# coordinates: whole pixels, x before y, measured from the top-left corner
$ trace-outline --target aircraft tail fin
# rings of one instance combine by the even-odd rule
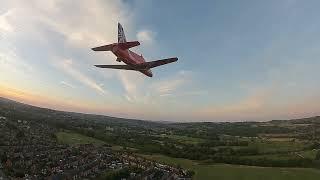
[[[118,43],[123,43],[127,42],[126,39],[124,31],[122,26],[119,22],[118,24]]]
[[[141,44],[137,41],[132,41],[132,42],[118,43],[118,47],[119,46],[123,49],[127,49],[137,46],[139,46]]]

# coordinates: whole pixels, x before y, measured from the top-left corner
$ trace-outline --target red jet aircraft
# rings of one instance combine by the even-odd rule
[[[137,41],[127,42],[126,39],[124,31],[122,26],[119,22],[118,24],[118,43],[115,43],[98,47],[92,48],[93,51],[111,51],[117,58],[116,60],[119,62],[123,61],[126,65],[95,65],[96,67],[103,68],[119,69],[139,71],[147,76],[152,77],[153,75],[151,69],[152,68],[177,61],[178,59],[177,57],[159,60],[154,61],[146,62],[142,55],[141,56],[135,53],[128,49],[137,46],[141,44]]]

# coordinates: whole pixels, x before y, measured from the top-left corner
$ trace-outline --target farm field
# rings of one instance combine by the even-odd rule
[[[282,152],[299,151],[303,149],[306,145],[306,144],[301,142],[283,141],[254,141],[256,142],[251,142],[249,143],[249,147],[253,147],[258,148],[259,152],[262,153],[267,153]]]
[[[313,169],[309,168],[276,168],[248,166],[237,165],[219,164],[213,164],[211,165],[199,163],[200,162],[185,159],[177,158],[172,158],[167,156],[159,155],[142,155],[147,158],[165,163],[176,165],[180,165],[181,167],[189,169],[194,171],[195,173],[194,179],[199,180],[221,179],[226,180],[257,180],[255,179],[264,180],[314,180],[320,178],[320,170]]]

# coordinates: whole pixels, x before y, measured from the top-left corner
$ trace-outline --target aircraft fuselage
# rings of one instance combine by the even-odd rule
[[[146,62],[142,55],[141,56],[135,53],[128,49],[123,49],[117,45],[115,45],[112,49],[112,51],[115,56],[126,64],[134,67],[136,65],[141,64]],[[138,70],[142,73],[150,77],[154,76],[153,75],[151,70],[149,69],[146,69],[142,70]]]

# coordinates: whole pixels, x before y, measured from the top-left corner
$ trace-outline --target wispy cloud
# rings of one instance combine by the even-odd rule
[[[13,50],[9,50],[8,48],[8,51],[4,52],[0,52],[0,62],[2,66],[1,68],[7,68],[15,72],[21,71],[25,72],[29,72],[33,69],[31,65],[28,64],[22,60],[21,59]]]
[[[14,31],[14,27],[9,23],[7,18],[9,17],[12,12],[12,10],[9,10],[3,14],[0,15],[0,32],[5,33],[5,32],[9,32],[9,33]]]
[[[99,86],[97,82],[96,82],[91,78],[82,72],[77,70],[78,69],[74,68],[76,66],[72,60],[70,59],[65,59],[61,61],[60,61],[56,64],[56,68],[57,67],[64,72],[72,77],[76,80],[85,85],[93,89],[102,94],[104,94],[109,93],[100,86]]]
[[[137,39],[142,42],[145,43],[149,44],[153,43],[155,37],[155,33],[153,31],[144,29],[144,30],[139,31],[136,36],[137,36]]]
[[[123,96],[130,102],[137,102],[138,99],[138,102],[140,97],[141,99],[141,93],[143,93],[142,89],[140,88],[142,87],[144,82],[144,78],[143,75],[139,74],[138,73],[138,72],[131,71],[133,72],[122,71],[119,71],[117,75],[118,75],[118,78],[121,83],[123,87],[125,92]]]
[[[63,6],[59,6],[61,3],[56,3],[54,7],[46,8],[49,10],[47,16],[41,20],[49,25],[56,31],[64,35],[68,41],[70,43],[75,46],[91,46],[105,43],[112,42],[117,39],[115,34],[116,30],[116,23],[121,19],[122,23],[126,23],[126,25],[130,25],[128,20],[130,16],[125,16],[124,12],[126,12],[127,8],[125,5],[118,1],[113,0],[108,2],[108,6],[104,6],[104,1],[95,0],[91,1],[82,1],[78,3],[68,2],[63,3]],[[69,16],[69,18],[65,18],[61,21],[62,16]],[[69,8],[76,9],[73,11],[68,11]]]
[[[167,95],[173,93],[183,86],[184,85],[191,82],[191,72],[181,70],[174,76],[167,79],[162,80],[157,82],[155,82],[150,85],[151,91],[160,95]]]
[[[60,84],[73,89],[75,88],[75,86],[69,83],[64,81],[60,81]]]
[[[116,41],[116,25],[119,20],[130,28],[130,16],[128,13],[126,5],[119,1],[115,0],[108,1],[107,6],[104,1],[99,0],[71,2],[66,2],[59,0],[51,0],[45,1],[31,0],[27,2],[15,0],[1,2],[1,6],[7,11],[0,12],[0,37],[7,38],[0,42],[0,66],[1,73],[7,74],[14,74],[15,76],[30,75],[30,71],[36,67],[40,67],[34,73],[34,82],[36,77],[47,83],[47,78],[43,79],[37,74],[51,67],[52,62],[59,71],[50,71],[52,83],[59,81],[58,79],[53,80],[55,76],[61,78],[60,70],[64,74],[73,78],[73,80],[77,81],[101,94],[107,95],[110,94],[106,86],[100,86],[104,79],[108,79],[116,74],[115,71],[103,72],[97,70],[97,74],[93,76],[88,69],[87,65],[91,67],[93,63],[93,59],[97,62],[104,62],[112,60],[110,54],[98,54],[90,57],[90,47],[110,42]],[[75,82],[60,81],[60,84],[71,88],[75,88]],[[88,55],[79,57],[79,54],[86,50]],[[69,57],[69,59],[56,60],[56,57]],[[72,60],[77,58],[77,63]],[[49,61],[53,59],[57,62]],[[10,76],[5,76],[7,80]]]
[[[203,91],[200,91],[194,88],[185,88],[192,86],[192,73],[188,71],[180,71],[171,77],[164,78],[160,80],[156,80],[148,81],[150,79],[145,79],[144,76],[139,74],[135,72],[129,73],[124,72],[119,74],[119,79],[123,86],[125,91],[124,98],[127,102],[128,109],[131,109],[134,114],[141,114],[143,117],[151,119],[162,117],[164,117],[162,113],[174,115],[173,111],[180,109],[180,110],[185,109],[185,105],[181,105],[181,98],[185,100],[204,93]]]

